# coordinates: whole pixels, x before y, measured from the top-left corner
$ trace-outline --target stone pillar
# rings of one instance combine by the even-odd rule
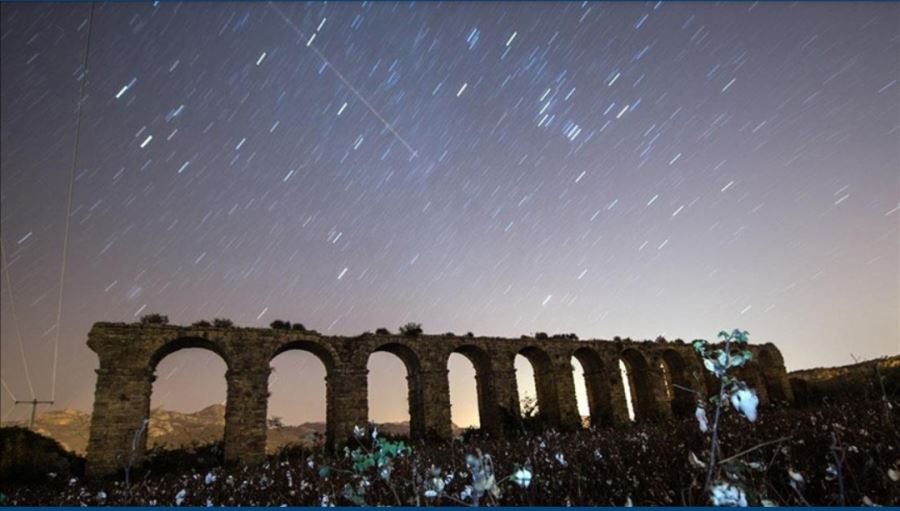
[[[452,439],[451,412],[449,389],[448,370],[444,368],[435,370],[421,371],[416,382],[421,388],[421,400],[423,407],[422,413],[424,422],[424,437],[431,439]]]
[[[591,422],[591,426],[608,425],[613,422],[613,409],[609,378],[613,375],[597,369],[592,370],[585,368],[584,376],[589,408]]]
[[[569,358],[559,362],[555,362],[553,366],[553,375],[551,379],[555,393],[554,400],[556,403],[556,416],[554,425],[564,429],[576,429],[581,427],[582,421],[578,408],[574,380],[574,369]]]
[[[479,371],[475,375],[480,427],[484,431],[493,435],[502,433],[502,423],[498,411],[498,407],[494,391],[494,375],[487,372],[483,373]]]
[[[493,358],[493,369],[489,377],[492,381],[494,392],[494,401],[490,407],[491,413],[494,417],[494,421],[502,428],[505,419],[510,420],[520,417],[521,415],[514,359],[501,354]]]
[[[761,405],[769,405],[772,401],[769,395],[767,387],[765,383],[765,377],[759,370],[758,372],[758,367],[749,371],[750,375],[749,379],[745,381],[750,387],[756,391]]]
[[[138,466],[142,460],[146,446],[147,432],[144,421],[149,419],[153,374],[153,370],[146,368],[129,368],[118,367],[113,364],[101,363],[101,368],[97,372],[97,379],[89,440],[87,448],[86,473],[90,476],[103,476],[123,469],[125,465]]]
[[[649,362],[649,366],[646,382],[649,386],[653,401],[652,408],[651,417],[656,418],[662,418],[673,417],[671,400],[675,397],[669,393],[675,389],[667,390],[667,377],[661,366],[662,360],[659,356],[648,356]]]
[[[326,378],[326,442],[328,447],[334,449],[342,447],[351,439],[355,427],[366,428],[368,424],[368,400],[367,387],[368,369],[335,369],[329,372]]]
[[[228,370],[226,377],[228,385],[225,420],[225,461],[230,463],[253,464],[264,461],[266,444],[267,422],[268,381],[271,369],[267,362],[249,366],[244,366]]]
[[[537,395],[538,413],[548,425],[555,427],[561,425],[560,417],[559,398],[556,379],[560,376],[560,371],[551,364],[541,367],[544,364],[538,364],[532,363],[534,371],[535,385]]]
[[[408,410],[410,418],[410,439],[415,440],[424,439],[426,435],[424,393],[424,389],[421,383],[421,379],[419,370],[407,367],[408,405]]]

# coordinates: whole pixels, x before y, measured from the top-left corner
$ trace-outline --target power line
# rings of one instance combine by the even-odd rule
[[[25,401],[15,401],[15,405],[22,404],[30,404],[32,408],[30,416],[29,429],[34,429],[34,427],[36,416],[36,410],[37,406],[41,404],[46,404],[51,405],[55,402],[51,401],[45,401],[47,400],[40,401],[36,399]]]
[[[14,412],[16,408],[16,406],[14,402],[11,407],[7,410],[7,412],[3,414],[0,418],[0,422],[5,421],[6,421],[8,417],[12,414],[13,410]]]
[[[26,378],[32,398],[35,398],[35,393],[29,370],[19,326],[18,318],[12,291],[12,288],[5,248],[3,242],[2,235],[0,235],[0,258],[2,258],[2,264],[4,277],[6,281],[14,327],[19,345],[19,349],[25,373]],[[3,387],[12,395],[4,381]],[[12,400],[16,401],[14,395]]]
[[[344,76],[324,55],[320,50],[314,46],[313,47],[310,40],[306,46],[312,50],[326,65],[353,93],[384,125],[405,147],[411,154],[413,158],[417,156],[417,152],[396,130],[369,102]],[[302,39],[307,39],[300,29],[271,1],[267,5],[280,16],[293,30]]]
[[[51,395],[51,402],[55,400],[55,395],[58,360],[59,343],[61,332],[61,321],[65,275],[68,247],[72,201],[76,167],[80,145],[80,132],[85,91],[88,79],[88,59],[92,34],[95,3],[92,1],[89,13],[87,37],[83,60],[83,75],[80,86],[79,99],[77,106],[72,160],[68,191],[61,265],[55,338],[53,356]]]
[[[0,376],[0,385],[2,385],[2,387],[9,395],[12,399],[13,401],[17,401],[17,399],[14,394],[13,394],[4,380]]]

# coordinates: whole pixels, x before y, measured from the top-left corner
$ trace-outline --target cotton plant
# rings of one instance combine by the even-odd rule
[[[480,450],[476,450],[476,454],[470,454],[466,456],[466,463],[471,479],[471,484],[467,485],[459,495],[459,501],[464,504],[470,504],[477,507],[484,499],[490,505],[497,505],[502,495],[501,489],[504,484],[511,483],[521,489],[526,489],[531,486],[533,479],[533,471],[530,463],[527,459],[523,465],[516,464],[512,473],[502,478],[498,479],[494,469],[493,460],[490,454],[483,454]]]
[[[706,468],[707,472],[704,488],[709,494],[710,502],[717,506],[748,506],[748,492],[737,483],[741,478],[740,470],[727,470],[724,478],[717,471],[717,467],[723,463],[716,458],[720,450],[719,439],[719,424],[723,411],[729,405],[749,421],[753,422],[757,421],[759,400],[756,392],[743,381],[734,376],[734,372],[752,361],[752,354],[748,348],[749,332],[736,329],[731,332],[722,331],[718,334],[721,344],[718,348],[711,347],[705,340],[694,340],[693,346],[703,362],[704,368],[720,382],[718,394],[711,397],[708,402],[715,407],[711,423],[708,417],[705,402],[699,401],[694,414],[701,432],[710,434],[710,444],[708,460],[704,462],[691,453],[691,465],[696,468]]]
[[[453,479],[451,472],[445,476],[441,468],[432,465],[428,472],[429,476],[424,480],[424,490],[423,494],[426,499],[431,500],[437,499],[443,495],[446,487]]]
[[[489,454],[482,454],[480,450],[475,455],[469,454],[466,458],[466,463],[472,478],[471,490],[469,492],[472,501],[475,506],[478,506],[481,499],[486,496],[491,501],[495,501],[501,497],[501,491],[495,476],[492,458]]]
[[[391,481],[394,459],[411,454],[411,448],[401,441],[397,442],[391,441],[379,436],[378,427],[373,427],[371,432],[367,435],[365,430],[355,425],[353,433],[359,445],[356,449],[352,450],[345,448],[345,455],[352,463],[352,471],[342,470],[327,466],[319,466],[319,477],[328,478],[332,472],[343,472],[352,475],[352,480],[343,487],[342,496],[354,504],[359,505],[365,505],[368,489],[376,482],[380,481],[387,485],[396,499],[398,505],[403,505]]]

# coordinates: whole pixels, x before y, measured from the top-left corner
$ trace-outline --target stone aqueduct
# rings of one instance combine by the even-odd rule
[[[520,414],[514,359],[520,353],[533,365],[539,412],[547,423],[564,429],[579,427],[582,421],[576,403],[572,358],[576,358],[583,367],[592,424],[621,424],[630,420],[618,361],[626,364],[635,417],[637,421],[692,413],[695,397],[672,384],[708,392],[716,390],[689,343],[621,340],[517,339],[423,335],[415,338],[389,335],[365,335],[351,338],[320,335],[314,332],[245,328],[190,327],[112,323],[96,323],[89,334],[88,344],[100,359],[87,455],[87,471],[95,476],[121,470],[123,460],[142,457],[147,439],[134,440],[148,414],[157,363],[167,355],[184,348],[203,348],[217,353],[226,363],[227,392],[224,445],[226,462],[254,463],[264,459],[267,428],[267,403],[271,359],[287,350],[305,350],[320,358],[326,370],[326,440],[330,448],[350,438],[354,426],[368,423],[367,361],[373,352],[391,352],[406,365],[409,395],[410,434],[413,439],[446,439],[452,435],[447,361],[454,352],[469,358],[475,369],[480,426],[493,434],[502,434],[504,414]],[[763,404],[771,400],[793,400],[781,354],[773,344],[749,346],[755,357],[741,375],[758,393]]]

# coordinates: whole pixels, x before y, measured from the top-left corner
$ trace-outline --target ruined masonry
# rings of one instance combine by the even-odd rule
[[[219,355],[226,363],[227,396],[224,440],[226,461],[251,464],[264,460],[267,428],[267,401],[271,359],[288,350],[304,350],[318,356],[326,370],[326,443],[330,447],[338,446],[351,437],[354,426],[366,426],[368,419],[367,361],[373,352],[389,352],[400,358],[407,368],[411,438],[440,440],[452,437],[447,361],[452,353],[459,353],[471,360],[476,372],[478,405],[481,427],[492,434],[503,435],[503,427],[520,414],[514,360],[518,353],[526,357],[533,365],[539,413],[546,423],[562,429],[580,428],[571,359],[576,358],[583,367],[592,424],[628,423],[629,419],[619,361],[626,365],[636,421],[692,414],[696,398],[676,385],[712,395],[718,391],[716,380],[710,379],[689,343],[660,341],[540,339],[524,338],[518,339],[424,335],[417,337],[366,334],[355,338],[326,336],[314,332],[249,328],[225,328],[109,323],[96,323],[89,334],[88,346],[97,353],[100,359],[87,455],[87,471],[91,476],[117,472],[128,459],[140,460],[146,447],[146,437],[134,440],[150,410],[150,400],[156,365],[168,354],[187,348],[205,348]],[[738,375],[756,389],[762,403],[793,400],[781,353],[773,344],[750,345],[754,358]]]

